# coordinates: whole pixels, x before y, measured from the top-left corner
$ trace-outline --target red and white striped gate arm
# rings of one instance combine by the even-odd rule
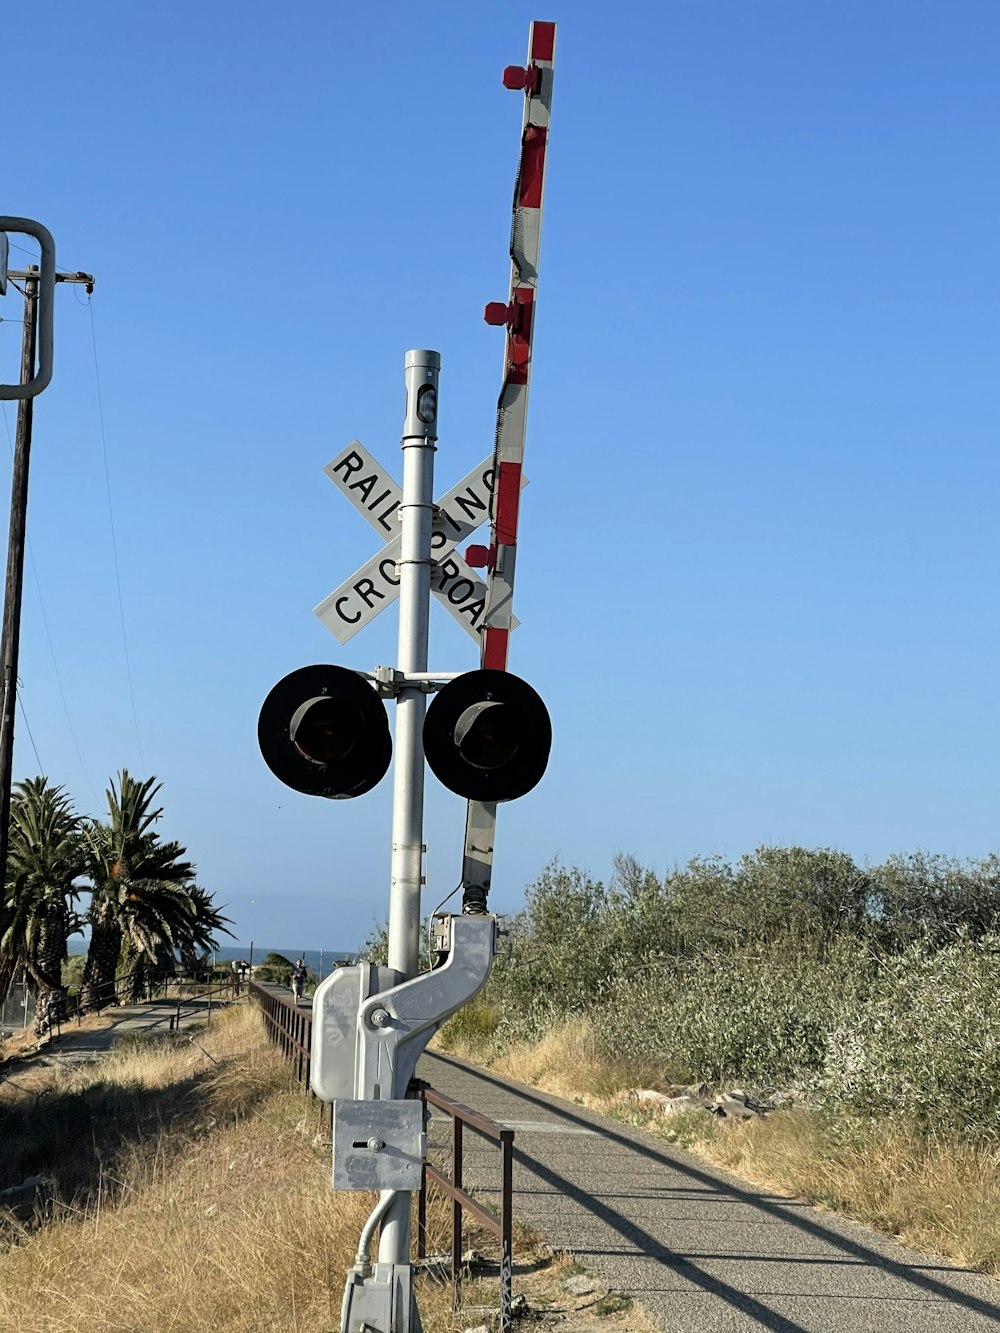
[[[512,622],[518,515],[525,441],[540,245],[544,176],[551,109],[556,27],[554,22],[533,22],[530,28],[527,66],[506,68],[503,77],[504,87],[525,91],[520,157],[515,186],[510,248],[511,268],[509,303],[490,303],[484,312],[487,323],[507,327],[503,382],[498,404],[495,449],[494,492],[482,653],[482,667],[506,670]]]
[[[503,73],[504,87],[525,92],[519,165],[515,184],[510,248],[511,274],[509,302],[488,304],[484,312],[487,323],[507,328],[503,381],[498,404],[494,460],[495,483],[491,508],[491,540],[488,550],[474,548],[467,553],[470,563],[486,564],[488,571],[481,663],[484,668],[506,670],[512,625],[519,500],[524,453],[540,246],[544,179],[552,96],[556,26],[554,22],[531,23],[526,67],[510,66]],[[497,805],[469,801],[462,878],[465,911],[484,911],[491,880]]]

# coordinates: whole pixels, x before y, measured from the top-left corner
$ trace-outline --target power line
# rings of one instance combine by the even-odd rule
[[[139,730],[125,621],[115,529],[104,418],[93,306],[92,300],[89,304],[96,387],[102,443],[109,521],[125,663],[129,694],[141,770],[144,774],[146,770]]]
[[[27,731],[29,738],[35,757],[39,775],[44,775],[44,770],[34,740],[24,707],[22,696],[18,692],[17,699],[17,703],[20,709],[23,722]]]

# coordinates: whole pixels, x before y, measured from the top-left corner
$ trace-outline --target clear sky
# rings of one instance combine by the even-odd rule
[[[164,834],[181,839],[245,942],[352,947],[387,910],[391,781],[355,802],[324,802],[281,787],[256,750],[256,718],[263,696],[286,671],[317,661],[368,669],[397,658],[393,609],[341,649],[311,609],[376,550],[377,538],[320,470],[354,436],[399,476],[403,352],[417,346],[442,352],[439,493],[491,451],[503,337],[480,319],[485,301],[507,298],[507,239],[522,97],[501,88],[502,67],[523,62],[531,18],[560,21],[516,606],[510,666],[540,689],[554,716],[553,760],[540,788],[500,811],[493,905],[508,910],[554,854],[604,877],[618,849],[662,870],[697,853],[734,857],[762,842],[836,846],[869,860],[919,848],[975,857],[998,847],[998,465],[1000,10],[994,0],[683,0],[601,3],[270,4],[255,0],[148,5],[56,3],[19,25],[2,74],[6,115],[2,212],[38,218],[57,236],[60,266],[96,274],[95,298],[60,288],[55,382],[37,402],[20,676],[37,758],[19,716],[15,778],[43,771],[93,813],[118,767],[163,780]],[[428,909],[459,879],[465,804],[428,779]],[[441,671],[477,666],[474,644],[434,607],[430,664]],[[0,379],[17,379],[20,297],[0,301]],[[105,447],[135,712],[130,701],[108,507]],[[103,406],[102,441],[91,316]]]

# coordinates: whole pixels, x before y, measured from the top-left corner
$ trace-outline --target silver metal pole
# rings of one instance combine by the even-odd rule
[[[437,399],[440,356],[434,351],[410,350],[405,356],[406,414],[403,437],[403,499],[400,507],[401,533],[398,657],[398,669],[405,673],[427,671],[433,501],[433,458],[437,433]],[[402,687],[396,699],[395,717],[392,846],[388,950],[388,965],[399,973],[401,980],[415,975],[418,966],[422,859],[424,767],[422,730],[427,697],[419,685]]]
[[[427,671],[433,501],[433,461],[437,436],[439,352],[413,349],[405,355],[406,413],[403,436],[403,497],[400,509],[401,531],[398,669],[405,673]],[[415,975],[418,969],[423,847],[424,762],[422,732],[427,697],[419,682],[398,692],[395,710],[394,771],[388,963],[402,981]],[[410,1194],[402,1192],[387,1211],[380,1235],[379,1262],[409,1264],[410,1241]],[[402,1098],[407,1089],[393,1087],[393,1097]]]

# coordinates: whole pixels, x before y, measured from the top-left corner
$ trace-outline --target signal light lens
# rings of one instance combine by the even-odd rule
[[[418,390],[416,412],[419,420],[425,424],[429,425],[435,422],[437,415],[437,389],[432,385],[425,385]]]
[[[290,737],[295,748],[308,759],[316,763],[329,764],[345,757],[363,734],[364,722],[359,709],[350,701],[320,697],[306,701],[293,715],[290,725]]]
[[[455,726],[455,741],[462,756],[475,767],[486,770],[496,769],[513,758],[523,740],[523,715],[499,702],[493,700],[473,705],[462,714]]]

